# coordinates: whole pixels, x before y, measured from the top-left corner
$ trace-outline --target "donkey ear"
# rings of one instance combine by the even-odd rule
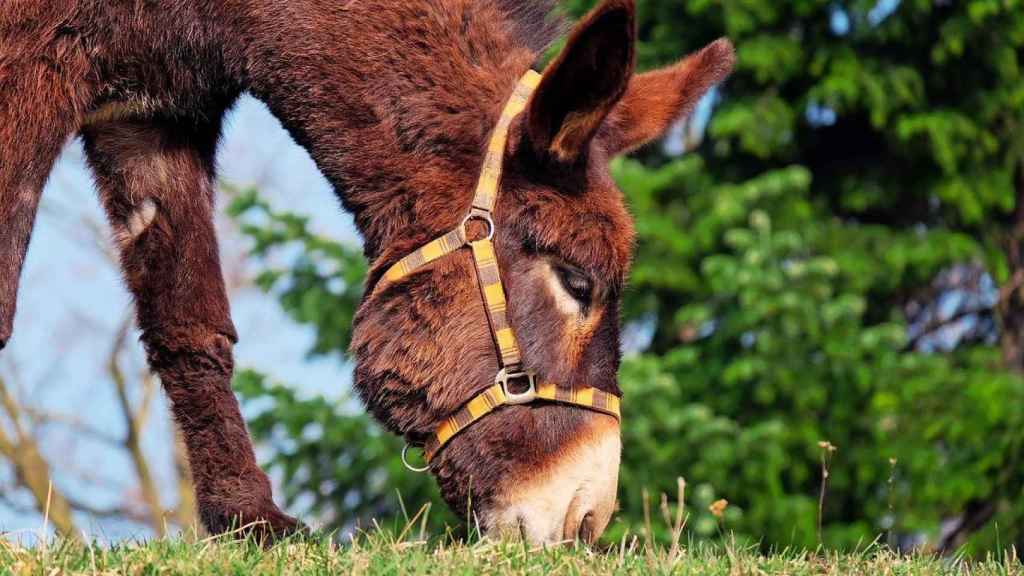
[[[689,115],[700,99],[710,88],[724,80],[732,71],[735,61],[735,54],[731,42],[725,38],[721,38],[672,66],[658,70],[637,75],[629,82],[628,90],[611,113],[602,134],[606,147],[611,155],[626,153],[661,136],[678,119]]]
[[[581,156],[609,113],[625,92],[633,70],[635,29],[633,0],[607,0],[582,19],[573,31],[560,55],[548,66],[529,104],[527,115],[527,130],[530,142],[537,154],[558,163],[573,163]]]

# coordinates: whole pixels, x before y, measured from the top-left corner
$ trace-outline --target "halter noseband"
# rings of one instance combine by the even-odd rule
[[[521,113],[541,78],[537,72],[529,70],[522,76],[505,106],[491,137],[470,210],[457,228],[429,242],[401,259],[387,270],[373,292],[377,292],[382,286],[396,282],[429,263],[468,245],[472,252],[481,294],[487,313],[489,327],[498,352],[499,368],[493,385],[475,396],[454,414],[445,419],[423,446],[425,459],[429,463],[451,438],[500,406],[531,403],[540,400],[569,404],[620,418],[620,397],[592,387],[560,388],[553,383],[536,384],[534,373],[523,368],[518,342],[506,316],[506,299],[492,241],[495,229],[492,213],[497,199],[509,127],[516,116]],[[469,241],[465,225],[474,220],[483,221],[489,228],[485,238]],[[518,392],[511,390],[509,383],[524,378],[528,388]],[[407,447],[403,452],[403,461],[411,470],[422,471],[409,465],[405,458]]]

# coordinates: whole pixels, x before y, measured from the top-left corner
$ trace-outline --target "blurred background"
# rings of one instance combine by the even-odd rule
[[[730,37],[738,49],[737,72],[661,143],[613,164],[635,217],[640,242],[625,304],[624,455],[617,516],[605,539],[613,543],[628,533],[670,537],[662,513],[679,498],[678,478],[685,478],[686,536],[699,540],[729,537],[767,547],[855,547],[879,541],[898,547],[981,554],[1024,543],[1024,4],[1018,0],[638,0],[641,69],[668,64],[722,35]],[[401,442],[376,427],[349,392],[351,368],[345,353],[365,267],[355,229],[311,161],[260,103],[245,97],[232,113],[220,151],[222,259],[241,342],[236,348],[236,387],[262,460],[289,510],[315,526],[342,530],[399,524],[429,502],[428,524],[436,530],[458,524],[437,498],[431,478],[406,471],[399,461]],[[194,512],[187,471],[157,380],[148,372],[79,143],[71,142],[50,179],[23,277],[14,339],[0,358],[0,532],[31,538],[46,530],[109,541],[192,531]],[[580,16],[593,2],[574,0],[563,5],[570,16]]]

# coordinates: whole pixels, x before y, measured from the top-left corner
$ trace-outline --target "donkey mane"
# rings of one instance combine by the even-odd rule
[[[350,46],[349,52],[358,55],[339,64],[348,69],[349,89],[339,104],[349,109],[350,124],[338,138],[343,148],[329,152],[339,155],[339,195],[364,235],[366,256],[374,262],[386,248],[388,261],[450,226],[467,205],[487,140],[502,105],[519,77],[566,28],[553,0],[473,0],[395,3],[374,7],[372,2],[356,0],[349,10],[367,9],[357,16],[362,33],[380,39],[376,48]],[[267,94],[265,99],[274,107],[275,95]]]
[[[509,17],[509,21],[514,27],[515,35],[532,51],[539,53],[549,48],[556,39],[568,31],[568,22],[557,13],[557,2],[553,0],[490,0]]]

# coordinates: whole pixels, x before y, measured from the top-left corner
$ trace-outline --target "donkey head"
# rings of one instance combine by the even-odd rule
[[[619,302],[630,261],[634,232],[622,195],[609,175],[608,160],[659,137],[675,120],[690,112],[700,96],[730,73],[734,57],[730,42],[721,39],[669,68],[634,76],[634,8],[632,0],[607,0],[576,26],[561,54],[545,70],[523,113],[510,126],[494,220],[494,243],[508,304],[508,322],[520,342],[523,364],[541,380],[567,388],[585,386],[619,395]],[[597,538],[607,525],[615,505],[620,448],[619,422],[613,417],[564,404],[540,402],[499,408],[453,437],[429,464],[447,502],[489,531],[516,531],[534,542]],[[499,366],[471,255],[462,249],[369,296],[357,314],[353,350],[357,361],[356,386],[372,413],[412,443],[424,441],[443,421],[492,384]],[[466,205],[437,207],[452,213],[457,223]],[[470,226],[469,236],[488,233]]]

